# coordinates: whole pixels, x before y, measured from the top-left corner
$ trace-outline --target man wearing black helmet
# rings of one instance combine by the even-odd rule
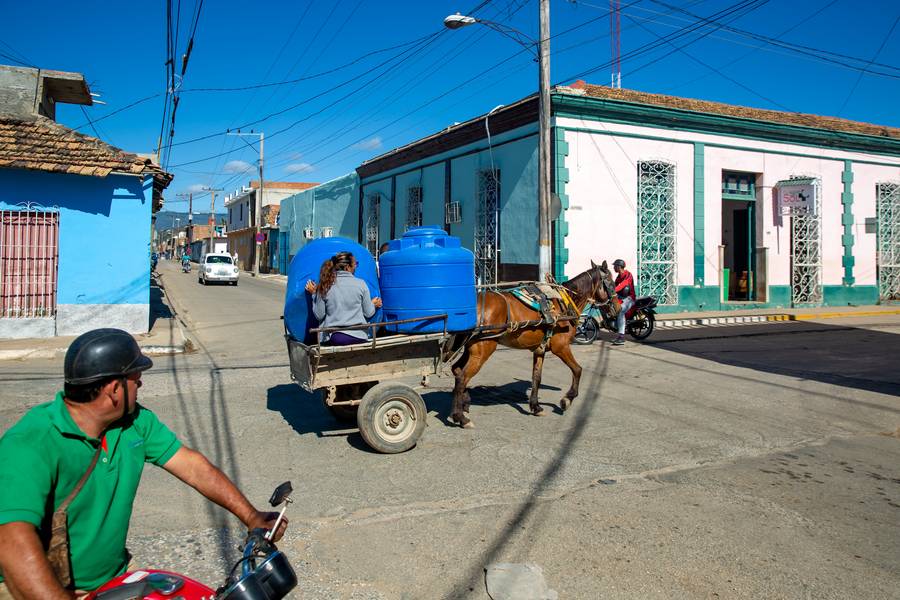
[[[255,509],[229,478],[201,454],[182,445],[175,435],[150,411],[136,402],[142,374],[153,365],[130,334],[116,329],[98,329],[79,336],[68,349],[65,360],[65,386],[53,401],[30,409],[0,440],[0,576],[0,600],[72,598],[76,591],[90,591],[125,571],[130,558],[125,547],[132,506],[145,462],[159,465],[240,519],[249,528],[266,527],[277,515]],[[280,527],[276,539],[284,533]]]
[[[631,309],[634,304],[635,298],[635,289],[633,275],[625,269],[625,261],[621,259],[617,259],[612,263],[617,276],[615,282],[615,291],[621,303],[621,307],[616,319],[617,331],[617,338],[611,343],[614,345],[624,345],[624,339],[627,311]]]

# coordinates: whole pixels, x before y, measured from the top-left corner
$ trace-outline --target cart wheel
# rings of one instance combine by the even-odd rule
[[[426,408],[422,397],[407,385],[391,382],[385,382],[372,387],[362,398],[357,417],[360,433],[369,446],[382,453],[397,453],[405,451],[413,447],[421,436],[426,425]]]

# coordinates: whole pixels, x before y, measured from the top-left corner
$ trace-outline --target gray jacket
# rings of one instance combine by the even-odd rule
[[[320,323],[320,327],[338,327],[364,324],[375,314],[376,309],[372,302],[368,288],[365,282],[346,271],[338,271],[333,285],[323,299],[318,293],[313,294],[313,313]],[[367,330],[349,330],[341,332],[347,335],[359,338],[363,340],[367,339]]]

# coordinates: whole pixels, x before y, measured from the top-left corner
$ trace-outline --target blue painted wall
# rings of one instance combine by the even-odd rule
[[[289,196],[281,201],[279,220],[279,230],[289,235],[289,258],[294,255],[309,241],[304,238],[304,228],[313,227],[317,239],[321,234],[321,227],[333,227],[333,235],[356,239],[358,227],[358,201],[359,179],[355,172]]]
[[[19,203],[33,202],[47,208],[58,207],[60,215],[58,287],[58,304],[149,304],[150,267],[149,263],[152,196],[152,177],[110,175],[104,178],[21,170],[0,169],[0,207],[14,210]]]
[[[376,193],[382,195],[381,210],[380,241],[388,241],[390,233],[390,226],[392,177],[396,182],[396,209],[395,236],[402,235],[407,217],[406,210],[407,190],[412,185],[421,185],[423,189],[423,224],[443,226],[444,220],[445,160],[450,159],[451,181],[450,201],[460,201],[463,222],[451,224],[450,233],[460,238],[465,247],[473,250],[476,213],[477,187],[477,173],[481,170],[489,170],[491,165],[500,170],[501,188],[500,246],[502,263],[538,264],[537,185],[538,181],[537,124],[531,124],[500,135],[492,136],[492,151],[488,150],[487,141],[483,140],[411,163],[390,171],[367,178],[360,182],[365,196]]]

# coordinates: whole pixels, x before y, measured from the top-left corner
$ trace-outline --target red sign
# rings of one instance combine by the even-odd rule
[[[262,243],[264,240],[264,234],[260,232],[256,234],[256,242],[258,243]]]

